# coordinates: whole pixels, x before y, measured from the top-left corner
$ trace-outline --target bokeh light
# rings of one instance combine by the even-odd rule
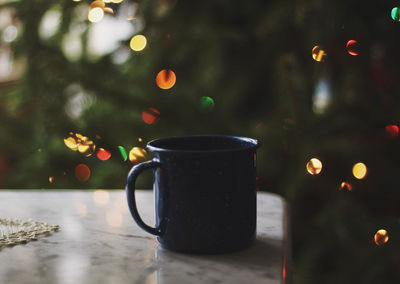
[[[94,23],[98,22],[102,20],[104,16],[104,12],[102,8],[98,7],[96,7],[94,8],[89,10],[88,16],[88,20],[93,23]]]
[[[354,164],[352,171],[354,176],[354,177],[358,179],[364,179],[367,173],[367,168],[365,164],[361,162]]]
[[[355,40],[349,40],[346,45],[347,52],[351,55],[354,56],[360,55],[359,54],[358,42]]]
[[[156,83],[159,88],[164,89],[169,89],[173,87],[175,85],[176,81],[176,77],[175,73],[171,70],[167,69],[164,69],[157,74],[156,79]]]
[[[68,137],[64,137],[64,144],[69,148],[74,151],[79,151],[79,152],[87,157],[91,156],[95,151],[96,146],[95,145],[93,141],[87,137],[82,135],[82,134],[70,132]]]
[[[157,109],[153,108],[148,108],[147,110],[142,112],[142,118],[145,123],[150,125],[155,123],[158,122],[160,114],[160,113]]]
[[[320,62],[324,61],[324,60],[327,55],[323,49],[321,49],[321,47],[317,45],[312,50],[312,57],[315,61]]]
[[[12,42],[17,38],[18,34],[18,29],[14,25],[10,25],[6,27],[3,32],[3,40],[6,42]]]
[[[95,145],[93,141],[89,140],[84,140],[79,144],[78,149],[78,151],[87,157],[91,156],[95,151]]]
[[[91,172],[88,166],[84,164],[78,164],[75,169],[75,175],[78,180],[82,182],[86,182],[90,177]]]
[[[350,183],[346,182],[342,182],[340,185],[339,190],[344,191],[351,191],[352,189],[352,185]]]
[[[111,156],[111,152],[108,151],[103,148],[99,148],[98,153],[97,151],[97,156],[100,160],[104,161],[108,160]]]
[[[316,175],[320,173],[322,169],[322,164],[320,160],[316,158],[313,158],[307,163],[306,168],[309,174],[314,175]]]
[[[49,181],[51,184],[54,183],[54,176],[50,176],[49,179]]]
[[[75,138],[70,136],[71,137],[68,137],[64,138],[64,144],[69,148],[74,151],[77,151],[78,149],[78,144]]]
[[[211,111],[214,107],[214,100],[210,97],[206,96],[202,96],[200,100],[200,106],[203,111]]]
[[[386,135],[390,138],[394,138],[398,137],[399,133],[399,127],[396,125],[387,125],[385,128]]]
[[[128,157],[128,155],[124,147],[122,146],[118,146],[118,148],[124,161],[127,161]]]
[[[103,9],[105,13],[112,14],[114,14],[114,10],[113,9],[109,7],[106,7]]]
[[[147,153],[145,149],[138,147],[133,147],[129,153],[129,159],[132,163],[136,164],[142,162],[146,160],[146,155]]]
[[[388,233],[385,229],[379,229],[374,236],[374,240],[376,245],[379,246],[383,245],[388,242],[389,238]]]
[[[108,191],[104,190],[95,190],[93,194],[93,198],[94,202],[98,205],[104,205],[108,204],[110,198],[109,193]]]
[[[96,8],[99,8],[104,9],[105,7],[105,3],[104,1],[96,0],[98,1],[93,1],[90,5],[89,10]]]
[[[139,137],[138,140],[138,142],[142,142],[143,140],[143,139]]]
[[[130,41],[130,48],[135,51],[141,51],[145,48],[147,44],[147,40],[145,36],[141,35],[135,35]]]
[[[400,8],[398,7],[394,7],[391,11],[391,15],[392,19],[396,21],[400,21]]]

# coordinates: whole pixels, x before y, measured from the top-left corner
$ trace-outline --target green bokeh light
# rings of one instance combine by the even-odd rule
[[[118,148],[121,154],[124,161],[127,161],[128,157],[127,153],[124,147],[122,146],[118,146]]]
[[[400,11],[399,7],[394,7],[391,12],[391,15],[392,19],[396,21],[400,21]]]
[[[214,104],[215,104],[213,99],[212,98],[207,96],[202,96],[200,100],[200,106],[203,111],[210,111],[214,108]]]

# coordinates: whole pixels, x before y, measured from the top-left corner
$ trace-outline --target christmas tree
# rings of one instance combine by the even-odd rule
[[[294,283],[399,283],[399,218],[400,186],[397,176],[399,169],[399,87],[396,81],[400,73],[398,48],[400,27],[398,9],[388,2],[361,3],[354,1],[204,1],[200,3],[173,0],[143,1],[1,1],[1,11],[8,18],[0,24],[2,53],[14,59],[13,68],[24,70],[11,80],[4,75],[0,87],[0,187],[5,188],[57,189],[74,188],[124,188],[126,175],[132,165],[152,157],[143,151],[147,141],[166,136],[214,133],[254,137],[262,142],[257,159],[259,190],[280,193],[291,205],[293,248]],[[153,178],[149,175],[139,181],[139,187],[150,188]]]

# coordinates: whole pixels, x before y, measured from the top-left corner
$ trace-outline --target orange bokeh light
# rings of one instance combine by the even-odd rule
[[[306,168],[309,174],[313,175],[317,175],[321,172],[322,168],[322,164],[320,160],[316,158],[313,158],[307,163]]]
[[[172,70],[168,69],[164,69],[157,74],[156,79],[156,83],[159,88],[164,89],[169,89],[173,87],[175,85],[176,81],[176,76],[174,72]]]
[[[346,182],[342,182],[339,188],[341,190],[347,191],[351,191],[352,189],[352,185],[350,183]]]
[[[320,62],[324,61],[327,55],[323,49],[321,49],[321,47],[317,45],[318,46],[314,46],[314,48],[312,50],[312,57],[315,61]]]
[[[374,236],[374,241],[376,245],[380,246],[388,242],[389,238],[388,233],[385,229],[379,229]]]

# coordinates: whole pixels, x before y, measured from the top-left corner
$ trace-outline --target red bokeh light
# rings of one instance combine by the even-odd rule
[[[106,161],[107,160],[111,157],[111,153],[103,148],[99,148],[98,152],[97,153],[98,160],[99,159],[103,161]]]
[[[358,42],[355,40],[349,40],[346,45],[347,52],[351,55],[354,56],[360,55],[359,54]]]
[[[396,125],[387,125],[385,128],[386,135],[390,138],[394,138],[398,137],[399,133],[399,127]]]
[[[145,111],[142,112],[142,118],[145,123],[150,125],[155,123],[158,122],[160,113],[157,109],[153,108],[150,108]]]
[[[90,177],[91,172],[88,166],[84,164],[78,164],[75,169],[75,175],[78,180],[82,182],[86,182]]]

